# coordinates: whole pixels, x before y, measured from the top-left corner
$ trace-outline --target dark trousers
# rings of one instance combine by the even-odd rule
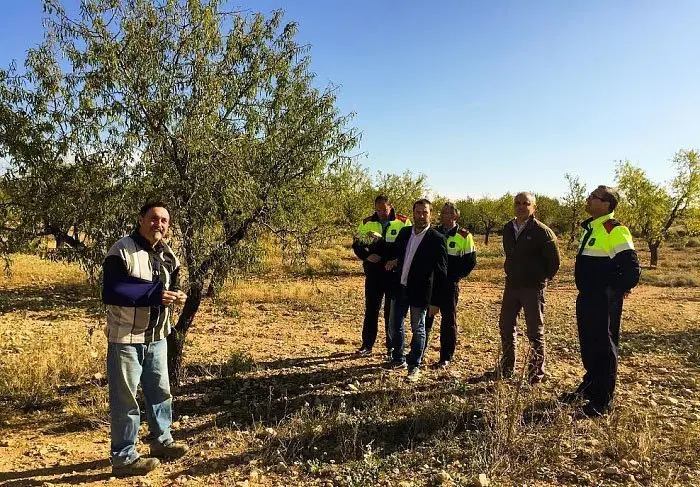
[[[375,343],[378,331],[378,326],[379,312],[382,305],[382,300],[384,300],[384,307],[385,341],[387,350],[392,349],[391,340],[391,334],[390,313],[392,296],[395,291],[396,272],[374,272],[365,276],[365,312],[362,333],[362,347],[372,349]]]
[[[619,337],[624,293],[609,288],[596,291],[579,292],[576,303],[576,314],[582,361],[585,371],[585,375],[577,391],[590,400],[591,404],[599,410],[608,410],[612,404],[616,380],[618,357]]]
[[[516,288],[506,285],[503,295],[499,321],[499,325],[502,348],[501,369],[504,376],[509,376],[514,373],[517,331],[517,318],[521,308],[524,311],[527,333],[530,344],[528,375],[529,380],[540,380],[544,377],[545,355],[544,322],[545,296],[545,289],[533,287],[525,288]]]
[[[452,361],[456,346],[458,330],[457,327],[457,307],[459,295],[459,282],[451,282],[447,289],[447,291],[440,303],[440,312],[441,316],[440,327],[440,361]],[[428,316],[426,319],[426,337],[425,348],[427,349],[431,330],[434,323],[434,316]]]

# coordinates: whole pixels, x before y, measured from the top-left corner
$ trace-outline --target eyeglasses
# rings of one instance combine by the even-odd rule
[[[610,203],[610,201],[608,199],[602,198],[599,196],[593,193],[591,193],[588,198],[591,199],[597,199],[603,202],[607,202]]]
[[[527,201],[516,201],[518,200],[514,201],[514,204],[517,205],[530,206],[531,204],[531,202]]]

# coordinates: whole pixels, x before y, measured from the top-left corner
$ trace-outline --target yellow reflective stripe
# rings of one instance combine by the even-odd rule
[[[631,234],[628,228],[624,226],[619,226],[614,228],[610,234],[610,242],[612,247],[615,248],[619,245],[625,244],[629,245],[634,250],[634,246]]]
[[[634,250],[634,245],[630,242],[624,242],[619,244],[614,247],[613,248],[611,252],[612,256],[614,256],[621,252],[628,250]]]
[[[466,237],[465,242],[465,253],[471,253],[475,252],[475,248],[473,238],[471,234],[471,233]]]
[[[604,250],[599,248],[594,248],[586,247],[581,253],[581,255],[584,255],[596,257],[610,257],[608,253]]]

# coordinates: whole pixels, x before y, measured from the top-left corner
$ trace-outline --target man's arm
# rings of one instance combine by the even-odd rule
[[[103,278],[102,297],[104,304],[131,307],[143,307],[159,305],[163,294],[163,286],[160,280],[150,281],[130,276],[122,259],[117,255],[108,255],[103,264]]]
[[[446,239],[441,236],[436,239],[436,245],[435,252],[437,253],[434,271],[433,288],[431,299],[431,305],[435,306],[439,306],[441,299],[445,294],[447,279],[447,269],[448,255]]]
[[[612,251],[614,255],[612,259],[616,269],[616,274],[613,278],[613,287],[626,291],[630,290],[638,284],[641,273],[641,267],[639,263],[638,256],[634,248],[632,238],[628,228],[622,225],[614,227],[611,233],[611,241],[613,245]]]
[[[557,273],[560,267],[560,255],[558,247],[556,235],[548,228],[545,232],[545,241],[542,247],[542,254],[545,264],[545,275],[548,280],[552,280]]]
[[[457,275],[460,278],[466,278],[475,267],[477,258],[475,246],[473,240],[472,234],[470,232],[466,238],[467,243],[463,255],[459,257]]]
[[[629,291],[639,283],[641,272],[641,267],[638,260],[638,256],[635,250],[626,250],[615,255],[613,260],[619,273],[614,277],[616,282],[614,287],[625,291]]]
[[[361,225],[358,228],[357,232],[353,239],[352,247],[353,251],[358,258],[364,261],[371,253],[369,250],[369,246],[366,240],[366,236],[362,234],[360,229]]]

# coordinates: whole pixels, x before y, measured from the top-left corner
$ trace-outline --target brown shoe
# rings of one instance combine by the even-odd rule
[[[151,448],[150,453],[152,457],[170,460],[181,458],[189,451],[189,447],[186,444],[173,441],[169,441],[171,442],[164,444],[157,442],[151,443]]]
[[[140,476],[145,475],[157,468],[160,464],[160,461],[156,458],[150,458],[138,457],[136,460],[128,464],[115,466],[114,464],[112,467],[112,474],[117,477],[136,476]]]

